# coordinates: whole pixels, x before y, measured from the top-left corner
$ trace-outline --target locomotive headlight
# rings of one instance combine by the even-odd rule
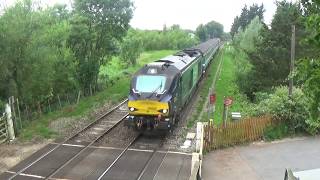
[[[163,109],[162,111],[163,113],[167,113],[168,111],[168,109]]]
[[[136,109],[132,107],[131,107],[128,109],[132,112]]]

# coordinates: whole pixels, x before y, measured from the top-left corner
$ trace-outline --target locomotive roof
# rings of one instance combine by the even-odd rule
[[[168,56],[156,61],[149,63],[142,68],[139,72],[139,74],[166,74],[170,75],[175,76],[178,74],[182,71],[192,63],[194,62],[194,60],[202,55],[206,54],[209,49],[218,45],[219,41],[219,39],[211,39],[204,43],[202,43],[198,45],[191,48],[185,49],[173,55]],[[149,72],[150,69],[155,69],[151,72]],[[152,72],[155,71],[157,72]]]

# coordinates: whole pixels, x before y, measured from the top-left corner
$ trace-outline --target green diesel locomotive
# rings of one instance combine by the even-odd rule
[[[125,120],[125,124],[138,130],[169,130],[176,122],[180,117],[180,113],[189,101],[197,87],[200,80],[203,76],[213,56],[218,50],[220,46],[220,39],[210,39],[210,40],[188,49],[185,49],[175,54],[147,64],[136,73],[132,78],[128,100],[128,104],[129,114]]]

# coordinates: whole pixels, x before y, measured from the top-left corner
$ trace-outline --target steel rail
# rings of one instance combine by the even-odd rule
[[[128,114],[125,115],[115,124],[111,127],[109,128],[100,135],[94,139],[91,143],[84,147],[76,154],[66,162],[53,172],[44,179],[49,179],[53,177],[53,176],[57,174],[57,172],[58,172],[65,167],[71,162],[75,159],[86,150],[92,146],[90,145],[93,145],[95,143],[107,134],[116,127],[125,119]]]
[[[153,180],[154,180],[154,179],[158,173],[162,165],[170,150],[170,145],[166,152],[164,157],[162,159],[160,164],[157,169],[157,170],[152,179]]]
[[[118,156],[111,164],[112,165],[109,165],[107,169],[101,174],[97,180],[101,180],[103,177],[115,164],[124,154],[124,153],[128,151],[128,150],[134,143],[135,142],[138,140],[141,135],[142,134],[138,134],[125,148]]]
[[[34,161],[23,168],[17,172],[14,172],[16,173],[7,180],[11,180],[16,177],[29,168],[51,153],[60,147],[67,142],[78,136],[81,133],[85,131],[102,120],[104,118],[116,110],[120,107],[125,103],[126,103],[128,99],[123,100],[121,103],[114,107],[110,110],[104,114],[97,118],[98,119],[94,121],[88,125],[84,128],[78,131],[76,134],[72,135],[66,139],[61,143],[58,144],[53,148],[49,151],[45,153]]]
[[[163,146],[165,139],[163,138],[159,144],[159,147],[154,149],[151,156],[146,163],[144,167],[140,173],[137,179],[138,180],[140,180],[145,173],[148,167],[158,151],[159,148]]]

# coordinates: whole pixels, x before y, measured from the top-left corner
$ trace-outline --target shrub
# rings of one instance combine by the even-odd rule
[[[0,100],[0,116],[2,116],[2,114],[5,110],[4,111],[5,105],[5,103],[4,102]]]
[[[283,138],[288,135],[288,126],[284,123],[278,123],[280,124],[272,125],[268,126],[265,131],[264,134],[264,139],[267,141],[271,141],[276,139],[280,139]]]
[[[309,118],[308,104],[308,100],[300,88],[295,88],[293,92],[292,98],[288,97],[288,87],[276,87],[274,93],[270,94],[268,98],[261,101],[258,105],[256,109],[256,115],[270,114],[276,119],[283,121],[288,127],[289,133],[294,133],[304,131],[308,131],[309,125],[307,122]]]

